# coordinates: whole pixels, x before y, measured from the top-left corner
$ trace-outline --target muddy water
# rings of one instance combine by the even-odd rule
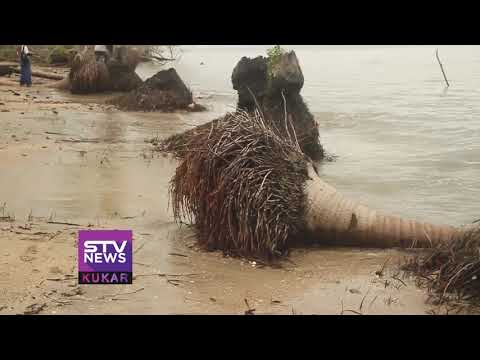
[[[473,221],[479,217],[480,167],[480,46],[439,46],[439,53],[451,86],[447,91],[435,54],[436,46],[284,46],[296,51],[305,76],[305,83],[302,93],[319,123],[321,140],[328,152],[338,155],[338,161],[324,165],[321,170],[324,178],[345,193],[370,205],[396,214],[439,223],[447,222],[456,225]],[[214,102],[225,109],[235,104],[235,97],[230,78],[233,67],[242,56],[266,55],[267,46],[183,46],[183,55],[174,66],[197,94],[209,97],[209,103]],[[154,73],[158,68],[146,65],[139,69],[140,76],[147,77]]]
[[[165,137],[209,120],[223,111],[221,104],[213,103],[209,112],[198,114],[145,114],[95,110],[95,104],[105,100],[105,96],[81,99],[88,106],[58,109],[56,114],[47,108],[32,107],[0,114],[0,204],[6,203],[6,212],[23,224],[30,219],[42,225],[45,220],[75,223],[82,227],[64,227],[68,237],[36,245],[32,267],[38,272],[43,262],[75,271],[76,250],[74,246],[76,230],[89,225],[95,228],[125,228],[134,230],[134,285],[118,287],[83,287],[84,296],[55,309],[55,313],[94,314],[128,313],[133,314],[242,314],[251,307],[258,314],[340,314],[343,308],[345,314],[423,314],[428,308],[425,304],[425,295],[407,279],[397,280],[395,263],[404,255],[395,251],[346,249],[294,249],[289,260],[274,268],[246,260],[225,257],[220,253],[203,252],[196,248],[194,234],[188,227],[175,225],[168,204],[168,182],[177,164],[172,160],[152,152],[145,140],[156,136]],[[17,287],[18,282],[34,276],[11,263],[5,262],[10,269],[6,274],[16,274],[10,286]],[[78,102],[78,98],[42,89],[36,96],[61,101]],[[13,254],[19,251],[14,238],[8,240],[8,253]],[[390,264],[380,276],[375,274],[386,262]]]

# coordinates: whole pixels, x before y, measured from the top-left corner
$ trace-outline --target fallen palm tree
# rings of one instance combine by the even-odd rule
[[[294,52],[285,52],[278,47],[271,50],[267,58],[260,56],[252,59],[244,57],[239,61],[232,73],[232,84],[238,95],[237,109],[253,114],[257,109],[261,109],[262,116],[270,122],[275,122],[282,136],[288,136],[283,120],[286,116],[294,127],[300,147],[305,154],[315,161],[323,159],[325,155],[324,150],[319,140],[318,125],[303,99],[300,93],[304,83],[304,78],[297,58]],[[163,141],[160,145],[160,150],[172,152],[180,158],[184,151],[188,151],[187,146],[189,137],[197,131],[193,129],[181,134],[175,135]],[[199,131],[209,124],[199,126]]]
[[[478,247],[480,243],[480,231],[475,227],[458,228],[446,225],[435,225],[383,214],[345,197],[319,177],[312,162],[301,150],[292,124],[287,117],[283,119],[288,135],[283,134],[274,122],[264,118],[258,111],[253,114],[237,111],[204,127],[189,137],[187,147],[171,181],[170,195],[175,219],[194,222],[198,235],[198,242],[206,248],[239,255],[272,258],[285,254],[290,247],[300,243],[307,238],[316,243],[370,247],[432,248],[437,249],[450,261],[442,279],[443,286],[448,281],[452,289],[460,284],[466,284],[466,278],[474,289],[480,289],[480,284],[476,277],[480,275]],[[433,269],[445,266],[445,258],[439,257],[437,263],[432,259]],[[457,260],[464,250],[469,254],[465,264]],[[428,266],[423,262],[416,271],[421,271]]]
[[[169,112],[177,110],[202,111],[206,109],[202,106],[194,103],[192,94],[185,84],[174,69],[170,69],[161,71],[145,81],[141,86],[127,94],[120,96],[109,101],[109,103],[118,107],[119,109],[129,111],[162,111]]]

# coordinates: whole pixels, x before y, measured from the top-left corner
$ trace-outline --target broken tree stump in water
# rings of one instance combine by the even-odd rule
[[[233,88],[238,92],[237,110],[244,110],[251,113],[258,108],[266,118],[272,119],[280,129],[285,129],[285,136],[289,136],[289,130],[285,128],[286,118],[291,119],[294,129],[303,152],[314,160],[321,160],[324,156],[324,151],[319,141],[318,125],[302,98],[300,92],[304,84],[304,77],[297,57],[294,51],[278,55],[275,62],[269,64],[269,59],[260,56],[253,59],[243,57],[233,70],[232,79]]]
[[[145,81],[141,86],[127,94],[110,100],[109,103],[115,105],[122,110],[133,111],[172,111],[181,109],[191,111],[200,111],[205,109],[200,105],[194,103],[192,94],[191,92],[177,73],[175,69],[171,68],[170,69],[161,71]]]
[[[304,82],[304,78],[297,57],[293,51],[288,53],[281,54],[275,63],[269,67],[269,59],[262,56],[254,58],[242,57],[233,70],[231,79],[233,87],[238,93],[237,111],[245,111],[253,115],[258,109],[267,122],[274,123],[286,138],[295,137],[304,153],[317,162],[325,157],[324,151],[319,139],[318,125],[303,99],[300,93]],[[190,130],[170,137],[163,141],[159,146],[160,150],[173,153],[181,159],[188,149],[189,139],[197,133],[214,126],[225,118],[219,118]],[[285,124],[293,124],[293,129]]]

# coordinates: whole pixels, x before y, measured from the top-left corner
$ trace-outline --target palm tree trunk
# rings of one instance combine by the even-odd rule
[[[419,247],[424,248],[434,246],[441,242],[448,241],[458,234],[460,230],[446,225],[434,225],[382,214],[356,202],[346,198],[334,188],[320,179],[313,168],[309,165],[309,173],[311,180],[307,181],[306,190],[308,204],[305,218],[306,220],[307,228],[318,242],[345,245],[381,247]]]

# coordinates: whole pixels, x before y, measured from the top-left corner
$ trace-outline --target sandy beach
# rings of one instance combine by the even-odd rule
[[[188,225],[175,224],[168,202],[169,181],[175,169],[176,161],[155,152],[147,141],[153,137],[164,138],[215,118],[213,113],[124,113],[104,104],[113,94],[89,96],[71,95],[49,87],[54,81],[34,78],[32,88],[19,87],[18,76],[0,78],[0,314],[335,314],[423,314],[443,311],[426,304],[427,295],[397,269],[405,253],[395,250],[344,248],[323,248],[293,249],[289,257],[276,266],[268,266],[260,262],[228,257],[219,252],[206,252],[197,248],[193,232]],[[77,285],[77,233],[79,229],[132,229],[134,234],[133,285],[103,286]],[[42,68],[41,70],[67,74],[68,68]]]

